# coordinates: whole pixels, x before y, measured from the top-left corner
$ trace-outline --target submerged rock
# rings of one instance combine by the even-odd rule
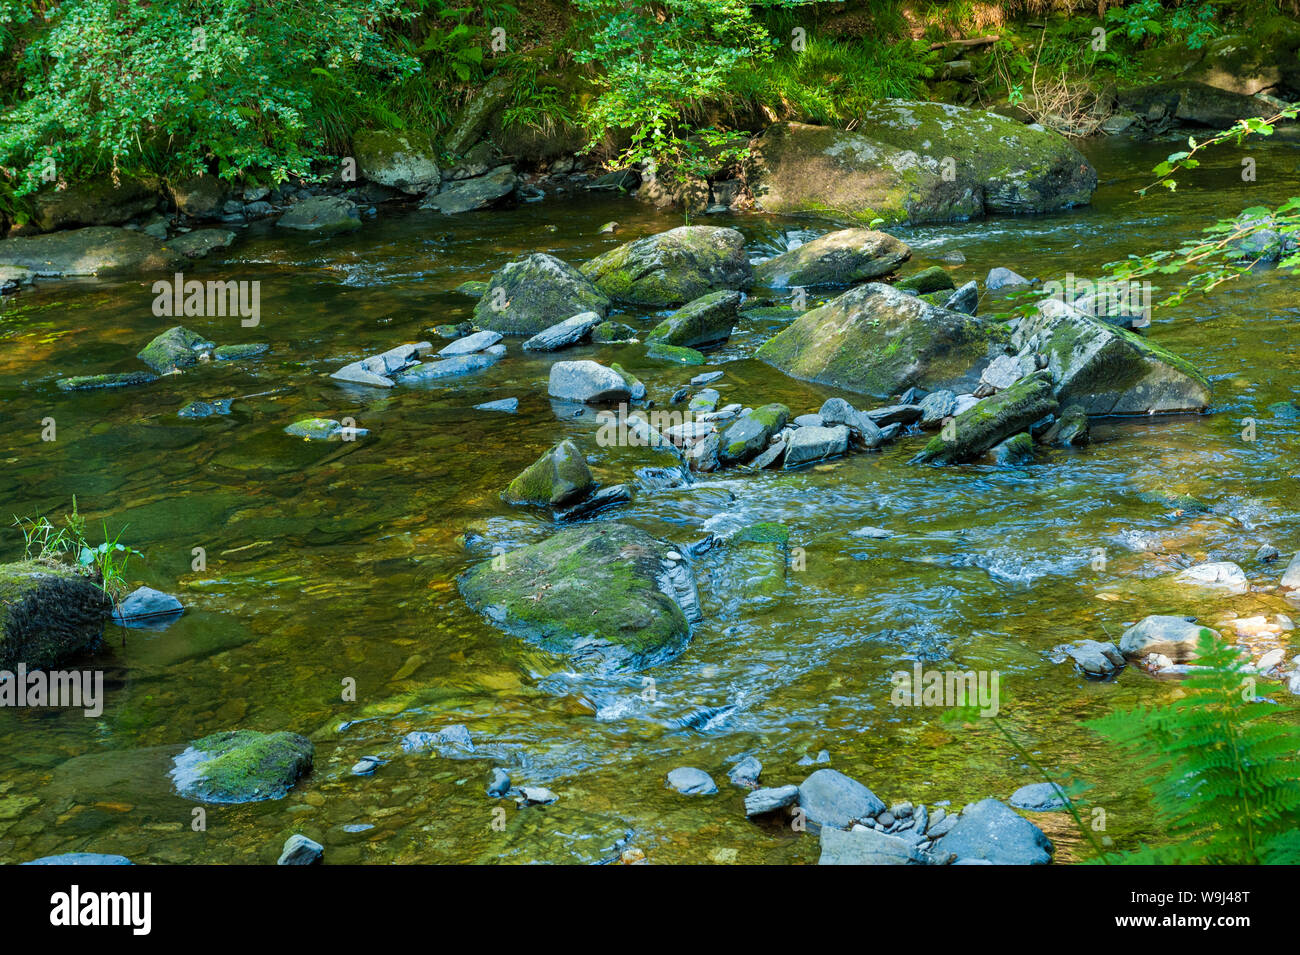
[[[1036,312],[1021,321],[1014,340],[1024,343],[1037,342],[1038,350],[1045,354],[1055,383],[1054,394],[1062,404],[1076,404],[1089,415],[1123,415],[1168,412],[1200,412],[1209,405],[1211,393],[1208,381],[1189,363],[1136,334],[1090,317],[1057,299],[1044,299]]]
[[[179,616],[185,611],[182,603],[175,597],[149,587],[141,586],[131,593],[113,613],[114,619],[129,626],[132,622]]]
[[[187,798],[210,803],[240,803],[283,798],[299,779],[311,770],[314,756],[314,747],[310,740],[300,735],[286,732],[264,733],[242,730],[214,734],[195,741],[174,760],[174,768],[170,774],[179,793]]]
[[[566,439],[556,444],[513,480],[501,496],[509,503],[542,505],[554,507],[565,507],[573,504],[592,493],[595,484],[585,458],[573,442]]]
[[[84,376],[77,376],[61,379],[57,382],[59,388],[66,391],[75,391],[120,388],[145,384],[157,381],[157,376],[146,372],[130,372]]]
[[[749,180],[757,207],[773,214],[809,214],[838,220],[931,222],[974,217],[989,212],[1015,213],[1048,211],[1089,203],[1098,174],[1064,136],[991,113],[939,103],[887,100],[858,113],[855,131],[790,122],[775,123],[752,142]]]
[[[680,767],[670,771],[667,775],[667,785],[683,795],[712,795],[718,792],[716,785],[710,776],[701,770],[690,767]]]
[[[353,231],[362,227],[360,213],[356,205],[349,200],[336,196],[315,196],[298,202],[282,215],[276,222],[277,227],[322,234],[333,234]]]
[[[483,295],[475,307],[474,320],[482,327],[491,328],[506,334],[535,335],[566,319],[581,313],[592,312],[604,317],[609,307],[609,298],[576,269],[556,257],[541,253],[535,253],[522,259],[509,263],[493,274]]]
[[[607,295],[617,301],[650,306],[676,306],[692,301],[709,292],[720,290],[744,290],[752,280],[752,272],[741,233],[733,229],[708,226],[684,226],[621,245],[602,254],[584,265],[580,271]]]
[[[105,592],[90,579],[68,566],[32,560],[0,565],[0,670],[12,671],[21,663],[32,669],[53,667],[70,657],[93,650],[100,645],[103,622],[111,610],[111,603]]]
[[[1044,812],[1065,809],[1069,800],[1061,786],[1048,782],[1024,785],[1012,795],[1009,801],[1011,806],[1029,811]]]
[[[919,296],[929,295],[933,293],[942,292],[950,293],[955,289],[952,278],[942,266],[931,266],[923,270],[908,275],[896,282],[893,286],[896,290],[913,292]],[[945,295],[942,300],[947,300]]]
[[[1041,372],[1020,381],[1007,390],[990,397],[957,416],[912,459],[912,463],[957,464],[976,460],[1008,437],[1023,431],[1042,418],[1055,412],[1058,406],[1052,395],[1051,383]]]
[[[755,281],[776,288],[837,285],[850,285],[887,275],[910,258],[911,250],[905,243],[886,233],[867,229],[846,229],[824,235],[758,264],[754,268]]]
[[[11,238],[0,241],[0,267],[19,267],[27,269],[36,276],[55,278],[171,271],[181,267],[185,259],[169,246],[142,232],[109,226],[98,226],[28,237]]]
[[[683,606],[698,605],[694,580],[688,564],[671,558],[672,547],[626,524],[607,522],[565,527],[544,541],[512,550],[468,571],[458,581],[467,604],[504,631],[580,661],[617,669],[639,669],[675,656],[689,641],[690,622]]]
[[[930,390],[970,391],[978,383],[979,365],[988,359],[990,347],[1006,337],[1000,325],[988,325],[972,316],[943,309],[886,285],[871,283],[857,287],[804,314],[757,349],[757,356],[790,376],[859,393],[882,396],[897,394],[915,385]]]
[[[1096,678],[1104,678],[1113,674],[1125,664],[1123,652],[1112,643],[1085,640],[1069,648],[1066,652],[1080,670],[1088,676]]]
[[[198,229],[178,235],[167,242],[171,250],[190,259],[197,259],[205,257],[217,249],[230,247],[236,237],[233,231],[222,229]]]
[[[731,335],[738,317],[737,309],[742,299],[740,292],[724,290],[706,294],[682,307],[656,326],[647,336],[647,341],[668,345],[694,348],[724,341]]]
[[[1212,562],[1193,566],[1179,573],[1174,579],[1179,583],[1210,589],[1233,595],[1243,594],[1249,592],[1249,582],[1241,568],[1237,564],[1230,562]]]

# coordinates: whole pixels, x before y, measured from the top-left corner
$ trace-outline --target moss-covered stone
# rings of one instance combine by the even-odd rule
[[[1045,372],[1038,372],[1023,379],[1004,391],[983,400],[951,421],[924,448],[911,463],[957,464],[977,460],[1005,439],[1028,429],[1032,424],[1057,411],[1058,405],[1052,394],[1051,381]]]
[[[303,418],[286,427],[284,433],[307,440],[330,440],[340,436],[342,431],[342,426],[338,420],[318,418]]]
[[[775,124],[753,141],[748,178],[758,207],[768,212],[811,214],[842,221],[928,222],[967,218],[987,212],[1039,212],[1087,203],[1096,185],[1096,171],[1061,135],[987,112],[942,104],[887,100],[863,112],[853,131],[788,122]]]
[[[312,769],[315,748],[307,737],[287,732],[263,733],[241,730],[217,733],[192,742],[187,750],[176,757],[172,777],[180,794],[187,798],[209,803],[232,804],[283,798],[299,779]]]
[[[502,494],[503,500],[513,504],[531,504],[555,507],[566,507],[588,496],[596,485],[585,458],[573,442],[566,439],[556,444],[514,479]]]
[[[613,362],[610,366],[611,370],[618,374],[627,385],[632,400],[639,401],[645,398],[647,393],[647,388],[643,382],[617,362]]]
[[[707,293],[719,290],[744,290],[752,282],[752,270],[744,248],[744,237],[734,229],[706,226],[684,226],[624,244],[606,252],[582,266],[581,271],[614,301],[653,306],[676,306],[692,301]]]
[[[894,284],[895,288],[904,291],[912,291],[920,295],[952,291],[955,287],[950,275],[940,266],[932,266],[903,278]]]
[[[737,318],[737,310],[742,298],[740,292],[723,290],[706,294],[682,307],[656,326],[647,336],[647,341],[682,347],[695,347],[709,345],[724,341],[732,334]]]
[[[542,253],[536,253],[507,264],[493,275],[474,311],[475,322],[479,327],[507,334],[534,335],[577,314],[591,311],[604,317],[609,307],[609,298],[576,269],[556,257]]]
[[[99,276],[171,271],[183,266],[184,257],[144,232],[109,226],[97,226],[28,237],[12,238],[0,241],[0,265],[26,268],[39,277]]]
[[[699,365],[705,362],[705,356],[697,350],[690,348],[670,345],[660,342],[651,342],[647,349],[647,355],[651,358],[689,365]]]
[[[181,326],[174,326],[156,336],[137,354],[137,358],[159,374],[166,374],[196,365],[203,357],[212,355],[214,344],[196,333]]]
[[[52,667],[75,655],[96,649],[101,641],[103,622],[111,611],[111,603],[101,588],[88,577],[67,566],[40,561],[27,560],[0,565],[0,670],[13,670],[20,662],[31,669]]]
[[[789,408],[779,403],[771,403],[759,407],[732,424],[723,434],[719,443],[719,460],[725,464],[742,463],[765,449],[772,435],[784,427],[789,418]]]
[[[249,343],[217,346],[212,352],[213,359],[220,361],[233,361],[249,359],[260,355],[270,350],[270,345],[266,343]]]
[[[671,547],[628,525],[610,521],[566,527],[543,541],[508,552],[467,571],[458,582],[467,604],[502,630],[583,662],[613,669],[640,669],[678,654],[690,637],[687,614],[673,593],[695,589],[687,564],[669,559]]]
[[[489,282],[472,280],[464,282],[457,286],[453,291],[460,294],[475,298],[481,298],[488,290]]]
[[[390,130],[361,130],[353,135],[353,145],[359,171],[367,180],[414,195],[430,192],[438,188],[441,176],[435,157],[435,147],[428,137],[415,132],[398,132]]]
[[[610,343],[631,341],[637,337],[637,330],[624,323],[609,321],[605,321],[595,327],[592,332],[591,339],[593,343]]]
[[[50,187],[38,193],[32,203],[34,210],[32,222],[44,232],[87,226],[112,226],[127,222],[157,207],[159,196],[158,183],[120,175],[116,182],[106,174],[94,179],[75,183],[61,189]]]
[[[351,201],[338,196],[315,196],[298,202],[282,215],[276,222],[277,227],[322,234],[331,234],[349,232],[360,228],[362,224],[358,208]]]
[[[990,346],[1010,337],[1004,326],[935,306],[883,284],[871,283],[857,287],[798,318],[760,347],[756,356],[794,377],[880,397],[897,394],[913,386],[934,390],[970,391],[978,384],[979,365],[988,357]]]
[[[789,287],[849,285],[886,275],[894,271],[911,256],[911,250],[906,244],[886,233],[867,229],[844,229],[827,234],[805,243],[792,250],[759,263],[754,268],[755,282],[772,287]]]
[[[75,376],[59,380],[57,384],[60,389],[69,391],[107,389],[139,385],[156,381],[157,377],[147,372],[129,372],[83,376]]]

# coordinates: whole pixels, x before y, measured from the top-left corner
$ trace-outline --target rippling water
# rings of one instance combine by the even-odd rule
[[[329,380],[337,366],[471,316],[473,302],[450,291],[527,251],[548,251],[577,264],[611,245],[681,223],[628,200],[592,198],[455,217],[387,210],[353,236],[317,242],[253,225],[224,262],[204,261],[187,274],[261,280],[262,326],[244,330],[235,319],[187,319],[184,324],[220,344],[267,340],[272,352],[251,362],[207,366],[138,389],[66,394],[54,385],[62,376],[137,369],[136,351],[170,321],[152,316],[149,281],[49,283],[0,305],[1,514],[64,513],[74,495],[93,528],[103,519],[146,555],[131,576],[183,598],[188,613],[162,633],[109,627],[101,657],[109,693],[102,720],[61,712],[0,710],[0,862],[68,851],[122,852],[138,862],[272,861],[293,830],[325,843],[330,862],[564,861],[596,858],[626,832],[653,862],[815,861],[816,839],[748,823],[725,771],[743,754],[759,756],[767,785],[800,781],[810,770],[797,761],[828,750],[833,766],[868,783],[886,802],[1002,798],[1036,778],[992,727],[944,723],[941,710],[891,707],[889,673],[919,661],[940,669],[997,669],[1003,677],[1003,722],[1041,764],[1088,781],[1119,848],[1158,838],[1131,770],[1079,723],[1114,708],[1178,691],[1129,668],[1113,683],[1091,683],[1048,657],[1055,644],[1110,636],[1149,613],[1275,613],[1286,606],[1272,593],[1205,600],[1168,585],[1168,574],[1197,559],[1238,560],[1256,585],[1274,584],[1281,569],[1253,561],[1258,544],[1271,540],[1287,555],[1300,546],[1300,425],[1271,419],[1268,404],[1300,397],[1296,280],[1266,270],[1155,316],[1150,337],[1197,364],[1215,384],[1212,415],[1097,422],[1090,448],[1052,452],[1026,470],[907,467],[920,439],[793,473],[721,472],[684,488],[643,493],[617,517],[682,545],[715,528],[766,519],[786,523],[806,562],[776,599],[743,600],[711,588],[708,562],[701,569],[706,616],[683,655],[656,670],[652,703],[639,676],[595,678],[488,626],[459,601],[454,578],[496,546],[540,540],[551,528],[538,514],[505,506],[496,495],[512,476],[563,435],[594,455],[597,480],[631,482],[647,451],[597,448],[594,416],[560,417],[544,394],[550,358],[511,353],[490,370],[458,381],[381,393]],[[1044,279],[1096,275],[1105,262],[1174,243],[1219,215],[1283,199],[1300,183],[1300,151],[1281,143],[1258,146],[1259,182],[1244,184],[1231,154],[1197,171],[1174,196],[1135,197],[1168,147],[1090,147],[1103,181],[1091,208],[1055,215],[900,230],[919,268],[962,252],[958,283],[1001,265]],[[191,805],[169,789],[170,758],[190,739],[228,728],[302,731],[317,742],[316,771],[280,802],[208,809],[208,831],[191,832]],[[710,358],[724,402],[782,401],[801,414],[836,392],[790,380],[747,357],[779,323],[752,321]],[[660,402],[700,371],[646,360],[641,346],[587,346],[560,356],[623,362]],[[507,813],[507,832],[496,832],[484,787],[491,765],[561,795],[554,808]],[[483,758],[458,761],[401,752],[403,734],[459,722],[469,726]],[[826,229],[795,220],[710,216],[747,234],[756,257]],[[353,444],[308,444],[282,434],[284,425],[304,416],[352,417],[372,435]],[[665,772],[683,764],[706,769],[722,786],[718,797],[689,799],[664,788]],[[230,417],[179,419],[186,401],[238,397]],[[1082,854],[1061,813],[1037,817],[1067,860]],[[472,411],[473,404],[515,395],[516,416]],[[349,767],[365,753],[389,760],[371,777],[351,777]],[[1192,494],[1210,509],[1182,515],[1158,499]],[[2,539],[0,559],[21,554],[15,530]],[[850,536],[865,524],[892,531],[885,540]],[[659,316],[639,312],[615,317],[647,329]],[[56,418],[58,441],[41,442],[42,418]],[[357,680],[358,702],[341,702],[341,680]],[[191,571],[192,548],[206,548],[207,571]],[[1258,440],[1241,440],[1244,417],[1257,418]]]

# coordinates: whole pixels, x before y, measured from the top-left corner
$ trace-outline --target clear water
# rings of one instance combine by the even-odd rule
[[[109,627],[101,656],[109,694],[102,720],[75,713],[0,710],[0,862],[70,851],[122,852],[139,863],[273,861],[291,831],[321,840],[331,862],[565,861],[595,858],[625,830],[653,862],[814,862],[816,839],[748,823],[725,771],[743,754],[759,756],[767,785],[801,781],[811,770],[796,761],[827,749],[834,767],[864,781],[887,802],[1001,798],[1037,778],[992,726],[944,723],[941,710],[891,707],[889,674],[920,659],[936,669],[998,669],[1003,686],[1002,722],[1043,765],[1087,779],[1117,847],[1160,838],[1132,771],[1080,722],[1113,708],[1178,692],[1130,668],[1113,683],[1091,683],[1047,655],[1057,643],[1117,635],[1147,613],[1248,614],[1288,609],[1275,593],[1204,599],[1168,585],[1169,574],[1196,559],[1236,559],[1262,587],[1281,573],[1252,559],[1264,540],[1288,554],[1300,546],[1300,425],[1272,420],[1266,405],[1300,396],[1296,280],[1267,270],[1156,316],[1150,335],[1209,374],[1216,396],[1209,416],[1102,421],[1085,450],[1051,452],[1027,470],[909,468],[920,439],[795,473],[721,472],[687,489],[643,493],[616,516],[678,544],[700,539],[706,521],[783,521],[807,559],[777,600],[751,604],[703,588],[708,614],[681,657],[655,670],[655,702],[644,701],[640,677],[598,680],[488,626],[459,600],[454,579],[494,546],[538,540],[551,529],[541,515],[501,504],[498,491],[545,448],[567,435],[595,456],[599,481],[631,481],[646,452],[596,447],[594,416],[559,417],[544,394],[549,358],[511,353],[490,370],[457,381],[380,393],[329,380],[339,365],[470,317],[473,302],[450,290],[532,250],[580,262],[616,243],[681,224],[628,199],[585,199],[454,217],[388,210],[353,236],[319,241],[252,226],[226,259],[195,264],[187,276],[261,280],[262,326],[243,330],[235,319],[183,320],[216,343],[271,342],[271,354],[250,362],[207,366],[138,389],[66,394],[54,385],[62,376],[137,369],[134,353],[171,321],[154,317],[148,280],[47,284],[0,304],[0,514],[63,514],[74,496],[94,528],[103,519],[146,555],[130,576],[182,598],[188,613],[162,633]],[[1134,196],[1168,146],[1090,146],[1103,180],[1092,207],[1067,213],[900,230],[920,268],[960,251],[959,284],[1001,264],[1031,276],[1096,275],[1106,261],[1177,242],[1215,217],[1287,197],[1300,181],[1300,150],[1272,142],[1257,148],[1259,182],[1242,184],[1231,153],[1200,170],[1173,195]],[[192,804],[173,793],[166,772],[187,740],[229,728],[302,731],[317,743],[316,770],[281,801],[207,809],[207,831],[192,831]],[[705,366],[721,368],[723,401],[782,401],[801,414],[835,392],[791,380],[748,357],[777,323],[749,323]],[[647,361],[640,346],[586,346],[560,356],[623,362],[661,402],[700,370]],[[548,810],[506,808],[506,832],[496,831],[484,785],[492,765],[561,796]],[[400,752],[404,733],[466,723],[484,758],[452,760]],[[308,444],[281,433],[294,419],[351,416],[372,435],[353,444]],[[708,218],[741,229],[757,257],[807,233],[810,223],[740,216]],[[718,797],[686,798],[664,787],[668,769],[699,766],[721,783]],[[1037,817],[1066,861],[1087,855],[1061,813]],[[189,421],[175,414],[186,401],[243,396],[230,416]],[[1148,495],[1196,495],[1210,511],[1180,516]],[[515,395],[516,416],[475,412],[473,404]],[[370,778],[348,773],[365,753],[389,760]],[[867,523],[894,531],[886,541],[848,536]],[[21,556],[20,536],[0,537],[0,560]],[[617,318],[647,329],[658,317],[641,311]],[[1241,440],[1244,417],[1257,418],[1258,440]],[[343,679],[356,679],[358,702],[341,701]],[[192,548],[206,548],[207,571],[192,571]],[[40,440],[44,417],[56,419],[57,441]],[[1106,548],[1105,570],[1092,568],[1096,547]]]

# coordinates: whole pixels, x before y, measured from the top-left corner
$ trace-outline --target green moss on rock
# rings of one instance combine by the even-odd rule
[[[647,341],[662,343],[667,345],[693,348],[725,341],[732,334],[737,318],[737,310],[743,297],[739,292],[724,290],[706,294],[682,307],[656,326],[647,336]]]
[[[555,507],[563,507],[585,498],[596,486],[584,456],[571,440],[563,440],[547,451],[513,480],[502,494],[503,500],[513,504],[531,504]]]
[[[177,757],[172,775],[182,796],[204,802],[230,804],[283,798],[299,779],[312,769],[315,748],[307,737],[287,732],[263,733],[241,730],[217,733],[192,742],[187,750]]]
[[[0,669],[13,670],[20,662],[30,669],[53,667],[73,656],[94,650],[101,643],[103,622],[111,611],[111,603],[101,588],[88,577],[67,566],[34,560],[0,565]]]
[[[712,291],[747,289],[752,280],[752,271],[744,246],[744,237],[734,229],[706,226],[684,226],[618,246],[583,265],[581,271],[614,301],[653,306],[675,306],[690,302]]]

